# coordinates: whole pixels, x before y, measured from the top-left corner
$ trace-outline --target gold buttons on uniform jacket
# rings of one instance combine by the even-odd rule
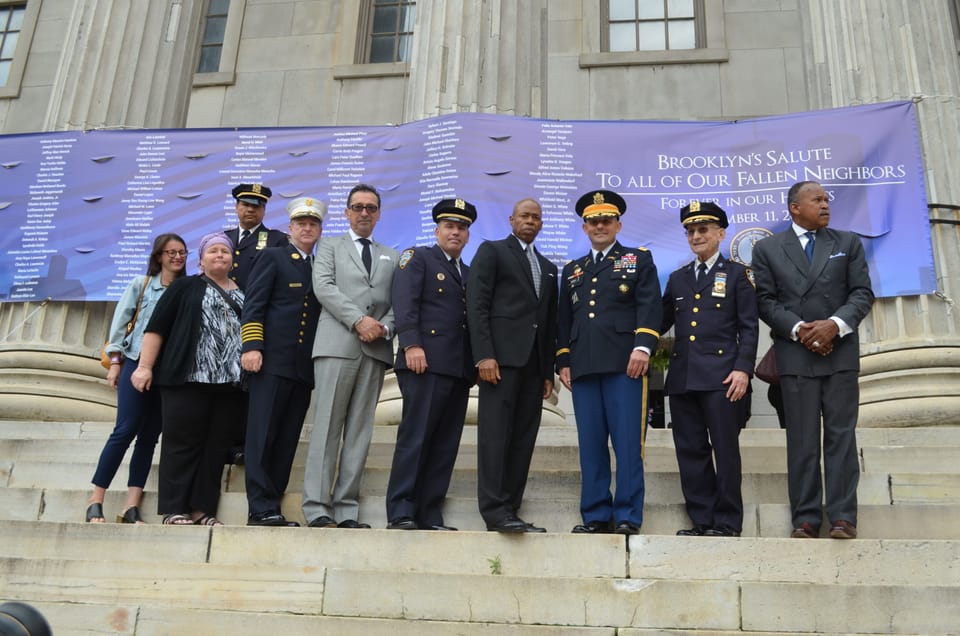
[[[590,292],[591,295],[596,295],[597,291],[596,289],[591,289]]]
[[[593,277],[591,280],[591,282],[595,283],[598,282],[598,278],[597,277]]]
[[[695,335],[691,335],[690,334],[689,339],[691,342],[696,340],[696,336]]]
[[[593,319],[595,316],[596,315],[592,312],[591,311],[588,315],[588,318]]]
[[[702,296],[698,293],[697,292],[694,296],[695,299],[699,300],[701,297]]]
[[[691,321],[691,327],[695,327],[697,326],[697,322],[695,321]]]
[[[717,351],[718,355],[722,355],[724,350],[720,349]]]
[[[697,313],[699,312],[699,308],[698,307],[694,307],[692,310],[693,313]]]
[[[591,299],[588,304],[591,306],[595,306],[596,302],[595,300]]]

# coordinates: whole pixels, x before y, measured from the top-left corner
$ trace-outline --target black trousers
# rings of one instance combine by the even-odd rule
[[[246,394],[229,385],[188,384],[175,387],[161,387],[163,421],[159,470],[158,511],[160,515],[198,511],[212,515],[216,513],[220,495],[224,456],[230,442],[230,430],[235,423],[245,417],[247,401]]]
[[[522,368],[500,367],[501,381],[495,385],[481,380],[479,387],[478,420],[478,499],[480,513],[488,526],[500,523],[505,519],[516,515],[521,505],[533,452],[541,420],[544,382],[540,372],[538,356],[535,350]]]
[[[281,500],[287,487],[305,416],[309,407],[312,388],[304,383],[271,374],[257,373],[249,375],[249,404],[245,450],[245,481],[249,514],[280,512]]]

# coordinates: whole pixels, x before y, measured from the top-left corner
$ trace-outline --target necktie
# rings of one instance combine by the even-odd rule
[[[707,267],[705,263],[701,262],[697,269],[697,276],[696,278],[698,282],[706,275]]]
[[[250,230],[243,229],[241,233],[239,241],[241,244],[250,234]]]
[[[813,255],[815,242],[815,233],[811,231],[804,233],[808,240],[804,248],[804,251],[807,258],[808,262],[812,262]]]
[[[459,264],[457,259],[450,257],[449,261],[453,268],[455,272],[455,277],[458,282],[462,281],[461,275],[462,275]]]
[[[308,254],[305,258],[305,261],[307,265],[308,269],[312,269],[312,255]]]
[[[598,265],[602,263],[603,259],[603,254],[600,250],[596,253],[595,260],[595,264],[597,264]]]
[[[534,249],[532,245],[528,245],[526,248],[527,258],[530,264],[531,271],[536,295],[539,299],[541,291],[541,270]]]
[[[362,261],[369,276],[371,272],[372,264],[372,258],[370,246],[371,242],[368,238],[358,238],[359,242],[363,245],[362,252]]]

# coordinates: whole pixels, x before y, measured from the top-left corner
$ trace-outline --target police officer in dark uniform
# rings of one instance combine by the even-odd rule
[[[248,525],[273,526],[297,526],[296,522],[286,520],[281,511],[281,500],[287,485],[304,418],[309,406],[314,380],[311,352],[321,307],[312,290],[312,253],[322,231],[321,224],[327,210],[325,202],[309,197],[294,199],[288,206],[290,242],[283,247],[268,248],[260,251],[246,290],[241,332],[242,342],[242,366],[249,374],[249,403],[246,442],[246,490],[249,510]]]
[[[685,536],[738,536],[742,530],[741,462],[738,435],[746,419],[749,385],[755,362],[758,338],[758,308],[751,271],[739,263],[726,259],[718,250],[729,222],[725,211],[712,202],[691,201],[679,214],[695,260],[670,274],[663,298],[663,331],[675,327],[675,341],[665,384],[665,393],[669,396],[673,433],[686,509],[694,526],[676,533]]]
[[[572,530],[576,533],[602,533],[637,534],[642,523],[644,494],[643,453],[647,407],[647,376],[650,356],[657,346],[661,321],[660,287],[653,258],[646,248],[626,248],[616,240],[627,205],[620,195],[603,189],[584,194],[576,203],[576,212],[583,220],[583,229],[591,241],[590,253],[565,265],[561,278],[557,367],[561,382],[572,392],[578,433],[582,481],[580,509],[583,521]],[[610,493],[611,472],[607,438],[612,442],[617,464],[615,496]]]
[[[407,249],[400,256],[393,280],[392,303],[399,345],[395,365],[396,375],[403,398],[403,406],[386,497],[388,529],[456,530],[444,524],[442,510],[460,443],[470,388],[476,381],[477,372],[473,363],[467,326],[465,289],[470,268],[459,259],[469,237],[469,228],[476,218],[476,209],[471,203],[458,198],[441,200],[433,209],[437,245]]]
[[[270,188],[261,184],[240,184],[232,189],[232,194],[236,201],[236,208],[239,224],[237,228],[228,229],[225,233],[234,245],[233,269],[230,276],[242,290],[246,290],[246,284],[249,277],[252,264],[257,254],[265,248],[287,246],[288,236],[283,232],[266,228],[262,223],[265,213],[267,200],[273,195]]]

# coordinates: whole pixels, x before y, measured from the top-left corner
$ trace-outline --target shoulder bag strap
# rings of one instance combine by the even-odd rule
[[[241,319],[242,310],[238,303],[224,290],[206,275],[201,275],[208,285],[215,289],[223,298],[235,313],[238,319]]]
[[[150,277],[145,275],[145,280],[138,298],[136,308],[131,320],[127,323],[126,330],[126,335],[130,335],[134,328],[137,319],[141,309],[143,296],[144,296],[145,290],[149,283]]]

